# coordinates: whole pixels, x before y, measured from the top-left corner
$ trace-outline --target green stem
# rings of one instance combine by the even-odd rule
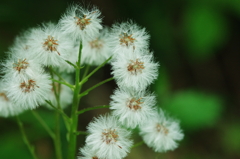
[[[74,86],[68,83],[63,82],[55,79],[49,79],[53,81],[67,86],[72,90],[74,89]]]
[[[89,133],[84,131],[77,131],[76,134],[79,135],[89,135]]]
[[[101,82],[100,82],[97,84],[88,89],[80,94],[79,93],[79,97],[85,96],[86,95],[92,90],[99,86],[101,86],[101,85],[114,79],[112,76],[111,78],[109,78]]]
[[[81,85],[85,83],[85,81],[86,83],[88,79],[97,71],[101,68],[108,62],[111,60],[112,56],[110,57],[104,62],[96,68],[84,78],[83,78],[79,84]]]
[[[79,115],[85,112],[97,109],[105,108],[109,108],[111,106],[107,105],[103,105],[101,106],[97,106],[83,109],[77,112],[78,116]]]
[[[83,73],[82,79],[83,79],[87,76],[90,66],[91,65],[87,65],[84,71],[84,75]]]
[[[60,81],[62,85],[63,84],[71,88],[73,88],[73,85],[70,84],[65,79],[61,77],[61,75],[55,71],[54,71],[54,69],[52,69],[52,67],[50,67],[50,71],[55,74],[60,80],[62,80]],[[52,77],[53,78],[53,76]],[[61,81],[62,81],[62,82]],[[59,83],[59,82],[58,82]]]
[[[77,65],[78,67],[78,69],[76,69],[75,80],[75,86],[73,99],[71,115],[71,120],[72,122],[70,127],[70,131],[68,135],[69,137],[68,154],[68,159],[75,159],[76,157],[76,144],[77,134],[75,132],[77,131],[78,121],[78,116],[77,111],[78,113],[78,107],[80,102],[80,98],[78,96],[79,93],[81,88],[81,85],[79,84],[80,80],[80,74],[81,66],[80,68],[81,60],[81,55],[82,45],[80,41],[80,43],[79,52]]]
[[[28,148],[31,154],[34,159],[38,159],[35,153],[34,148],[30,143],[28,139],[24,130],[23,125],[18,116],[16,116],[17,122],[21,132],[22,136],[24,142]]]
[[[57,159],[62,159],[61,141],[60,128],[60,115],[58,111],[56,111],[55,114],[55,132],[54,145]],[[60,83],[56,83],[58,84],[58,89],[57,89],[55,84],[54,81],[52,83],[55,96],[57,103],[57,108],[60,109],[61,109],[60,102],[60,89],[61,85]],[[53,76],[54,71],[51,67],[50,70],[50,72],[53,80],[53,78],[54,74]],[[61,76],[59,75],[55,72],[55,74],[57,74],[58,78],[62,79],[61,78]]]
[[[60,128],[60,117],[58,112],[56,112],[55,117],[55,136],[56,134],[54,142],[56,154],[57,159],[62,159],[61,143]]]
[[[42,126],[48,133],[53,140],[55,138],[55,134],[53,132],[42,118],[36,111],[33,110],[31,111],[34,116]]]
[[[142,145],[143,144],[145,143],[142,141],[141,141],[137,143],[132,146],[131,149]]]
[[[58,113],[62,115],[64,119],[65,120],[67,120],[65,121],[69,123],[70,118],[66,115],[62,109],[59,109],[50,102],[52,101],[45,100],[46,103],[50,105],[48,106],[50,106],[57,111],[58,111]]]

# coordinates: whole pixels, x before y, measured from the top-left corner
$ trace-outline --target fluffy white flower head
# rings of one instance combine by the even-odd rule
[[[130,53],[135,51],[139,51],[143,50],[148,49],[149,36],[145,30],[145,28],[142,28],[136,24],[131,21],[127,22],[114,24],[112,28],[112,32],[110,37],[111,41],[111,46],[115,55],[121,54],[124,53]]]
[[[112,101],[110,103],[110,109],[114,109],[112,113],[113,115],[118,117],[120,122],[124,125],[131,128],[135,128],[137,125],[141,125],[142,123],[146,121],[154,115],[154,110],[155,112],[154,106],[156,102],[155,100],[155,96],[150,94],[147,95],[145,91],[135,91],[128,89],[117,89],[111,97]]]
[[[132,88],[137,90],[141,90],[146,89],[146,87],[152,83],[154,79],[156,79],[158,75],[158,68],[159,64],[154,62],[153,61],[153,56],[152,54],[142,55],[141,52],[140,53],[124,55],[119,54],[118,58],[117,58],[111,63],[112,67],[112,73],[119,87],[125,87]]]
[[[67,51],[68,56],[66,60],[74,64],[76,63],[78,59],[79,49],[80,43],[80,39],[76,40],[72,39],[69,38],[69,44],[70,48]],[[61,67],[56,67],[56,71],[57,70],[61,73],[72,73],[76,70],[75,69],[72,65],[68,64],[65,60],[64,63],[61,64]]]
[[[69,7],[68,7],[66,12],[62,17],[59,22],[59,23],[64,34],[70,34],[74,39],[79,38],[83,40],[91,38],[89,39],[91,39],[95,37],[99,32],[100,29],[102,29],[101,21],[102,23],[102,21],[100,17],[100,11],[95,7],[90,8],[92,9],[86,9],[79,5],[73,5]]]
[[[43,24],[43,26],[35,29],[28,38],[32,39],[28,41],[28,45],[32,46],[29,49],[30,53],[29,56],[33,59],[38,60],[39,63],[43,65],[50,66],[59,66],[64,62],[66,62],[64,60],[68,58],[68,52],[71,48],[72,44],[71,43],[72,41],[67,38],[60,30],[57,25],[56,25],[52,23],[46,23],[48,24]]]
[[[164,152],[169,150],[173,150],[178,147],[177,141],[178,141],[182,140],[184,136],[179,126],[179,122],[175,120],[165,116],[163,111],[161,109],[158,114],[146,123],[140,127],[140,134],[143,138],[144,142],[150,147],[151,147],[157,152]]]
[[[95,153],[91,148],[92,147],[87,146],[83,146],[85,147],[79,149],[80,153],[81,156],[78,156],[78,159],[102,159],[100,158],[96,155],[96,151]],[[105,157],[104,159],[106,159]]]
[[[25,31],[19,34],[14,40],[14,42],[12,46],[11,45],[11,50],[13,50],[15,52],[19,52],[28,50],[31,46],[28,45],[28,41],[32,40],[29,37],[31,34],[35,29],[36,28],[31,28],[29,29],[28,29]]]
[[[18,78],[26,80],[31,78],[32,77],[37,76],[35,75],[43,72],[43,68],[42,67],[38,62],[39,61],[29,58],[28,53],[30,52],[27,50],[18,50],[20,51],[16,53],[13,49],[9,53],[9,58],[2,64],[3,66],[2,72],[5,74],[5,77],[8,76],[11,78]]]
[[[11,99],[13,103],[25,109],[33,109],[42,104],[48,99],[48,95],[51,88],[51,81],[49,80],[50,76],[44,73],[41,73],[27,80],[15,78],[9,79],[4,79],[7,81],[6,84],[7,86],[5,90],[7,94],[7,96]]]
[[[82,55],[82,59],[85,64],[94,65],[99,65],[101,64],[111,56],[111,53],[112,55],[108,42],[109,44],[108,34],[109,32],[107,28],[105,28],[101,30],[99,35],[94,38],[95,39],[83,41]]]
[[[5,90],[4,90],[6,85],[5,84],[3,81],[0,81],[0,115],[1,117],[5,117],[14,116],[19,114],[23,112],[24,110],[23,108],[19,107],[19,106],[12,103],[10,98],[7,95]]]
[[[88,132],[91,134],[87,136],[86,140],[86,144],[90,147],[91,147],[92,151],[95,151],[97,156],[101,158],[114,159],[121,159],[125,157],[129,151],[132,144],[132,141],[129,139],[131,132],[127,131],[126,129],[122,128],[118,122],[116,117],[109,115],[105,115],[94,119],[95,120],[91,122],[88,127]]]

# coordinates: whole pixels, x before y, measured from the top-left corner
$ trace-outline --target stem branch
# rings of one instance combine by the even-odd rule
[[[30,143],[24,130],[23,125],[18,116],[16,116],[17,122],[21,132],[22,136],[24,142],[28,148],[31,154],[34,159],[38,159],[35,153],[34,148]]]
[[[85,96],[86,95],[92,90],[98,87],[98,86],[102,86],[101,85],[114,79],[112,76],[111,78],[109,78],[101,82],[100,82],[97,84],[88,89],[80,94],[79,93],[79,97]]]
[[[109,108],[111,106],[107,105],[103,105],[101,106],[97,106],[83,109],[79,111],[78,110],[78,115],[83,114],[85,112],[97,109],[105,108]]]

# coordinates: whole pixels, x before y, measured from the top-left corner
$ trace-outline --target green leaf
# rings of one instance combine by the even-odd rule
[[[195,60],[198,59],[204,59],[208,58],[214,54],[219,47],[220,49],[222,45],[223,45],[227,38],[227,23],[225,18],[221,15],[219,11],[212,7],[204,5],[190,5],[186,10],[184,14],[184,31],[187,42],[186,41],[188,52],[188,54],[190,58]]]
[[[222,101],[218,96],[210,94],[204,94],[206,93],[190,90],[186,90],[188,91],[183,91],[179,92],[174,96],[167,101],[165,102],[164,107],[171,114],[176,117],[181,121],[181,125],[186,129],[190,130],[194,130],[202,128],[209,127],[213,126],[218,120],[221,114],[222,106]]]

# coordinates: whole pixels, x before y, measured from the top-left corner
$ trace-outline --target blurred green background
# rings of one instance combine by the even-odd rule
[[[155,153],[144,145],[132,150],[127,159],[144,159],[148,158],[155,159],[239,159],[240,155],[240,36],[240,0],[151,0],[147,1],[139,0],[85,0],[86,4],[90,3],[99,7],[102,12],[104,24],[110,26],[115,22],[125,21],[131,19],[140,25],[146,28],[151,36],[150,47],[155,53],[155,60],[160,62],[159,78],[151,88],[156,93],[159,106],[166,110],[174,117],[179,119],[185,135],[184,140],[180,142],[179,147],[175,151],[164,153]],[[8,48],[12,44],[14,37],[27,28],[36,26],[44,22],[52,21],[57,22],[68,5],[79,1],[58,0],[54,1],[44,0],[39,1],[23,0],[0,0],[0,58],[3,59]],[[30,155],[22,140],[15,118],[0,118],[0,159],[13,159],[17,158],[30,159]],[[46,133],[29,112],[25,112],[20,116],[23,121],[29,137],[36,148],[38,155],[45,159],[54,158],[52,141]],[[105,104],[109,104],[109,97],[117,86],[113,81],[96,89],[83,99],[82,103],[83,107]],[[106,66],[89,81],[86,88],[110,76],[110,66]],[[86,113],[79,120],[79,129],[83,131],[93,115],[104,113],[109,110],[100,110]],[[53,128],[54,124],[52,113],[40,107],[39,112],[47,122]],[[79,136],[79,146],[84,146],[84,136]],[[139,136],[135,132],[134,141],[140,141]],[[63,143],[63,150],[66,151],[66,143]],[[62,135],[66,130],[62,125]],[[65,135],[62,140],[65,141]]]

